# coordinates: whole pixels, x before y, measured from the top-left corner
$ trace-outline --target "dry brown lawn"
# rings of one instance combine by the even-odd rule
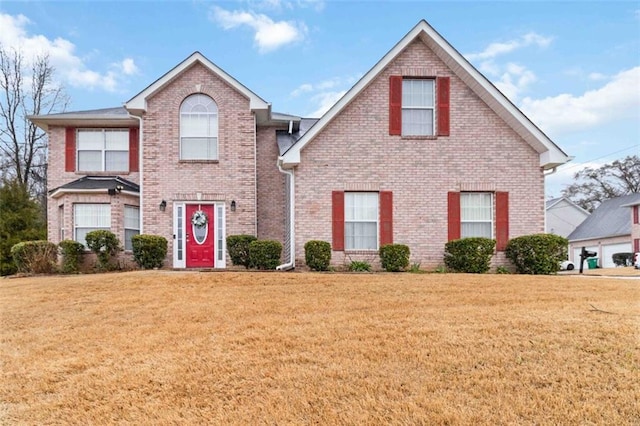
[[[207,273],[159,271],[60,277],[38,277],[0,280],[0,357],[2,376],[0,383],[0,424],[55,424],[400,424],[640,424],[640,280],[569,276],[539,277],[501,275],[254,273],[243,272]]]

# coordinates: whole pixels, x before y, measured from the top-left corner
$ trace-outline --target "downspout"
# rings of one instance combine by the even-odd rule
[[[280,159],[278,159],[277,164],[278,170],[282,173],[289,176],[289,216],[289,224],[290,228],[289,233],[290,243],[290,258],[287,262],[276,267],[276,270],[281,271],[285,271],[293,269],[295,266],[295,197],[294,199],[295,189],[294,170],[286,170],[282,168],[282,164]]]
[[[258,163],[257,158],[257,123],[256,114],[257,113],[253,112],[254,126],[254,235],[259,238],[258,233],[258,178],[258,174],[257,167]]]
[[[139,230],[140,234],[144,234],[143,207],[143,160],[142,162],[143,154],[143,122],[142,117],[137,116],[132,114],[128,112],[129,117],[137,119],[139,122],[139,129],[138,154],[139,158],[138,161],[139,183]]]

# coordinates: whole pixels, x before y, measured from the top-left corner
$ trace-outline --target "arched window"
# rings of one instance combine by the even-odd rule
[[[180,108],[180,158],[186,160],[218,160],[218,109],[216,103],[209,96],[202,94],[194,94],[186,98],[183,102]]]

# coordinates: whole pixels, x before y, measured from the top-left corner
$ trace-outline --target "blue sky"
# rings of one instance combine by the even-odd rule
[[[586,166],[595,167],[628,155],[640,155],[640,1],[565,2],[483,2],[278,0],[209,2],[201,1],[170,1],[16,2],[0,0],[0,44],[21,48],[26,56],[47,51],[72,101],[68,111],[119,106],[196,50],[203,54],[271,104],[274,111],[313,117],[324,112],[422,18],[426,20],[574,159],[547,179],[547,196],[557,196],[565,185],[572,183],[572,174]]]

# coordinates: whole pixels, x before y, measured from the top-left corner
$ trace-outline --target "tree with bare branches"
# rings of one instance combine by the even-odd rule
[[[581,170],[574,175],[576,182],[569,186],[563,190],[563,195],[569,198],[582,208],[591,212],[600,205],[602,201],[621,196],[640,192],[640,158],[637,154],[620,160],[613,161],[598,168],[592,168],[588,167]]]
[[[27,117],[31,115],[47,114],[64,111],[68,104],[69,100],[63,87],[54,80],[54,69],[50,62],[48,55],[41,55],[26,59],[21,51],[0,45],[0,178],[19,181],[32,195],[38,197],[44,206],[46,199],[47,137],[45,132],[35,126]]]

